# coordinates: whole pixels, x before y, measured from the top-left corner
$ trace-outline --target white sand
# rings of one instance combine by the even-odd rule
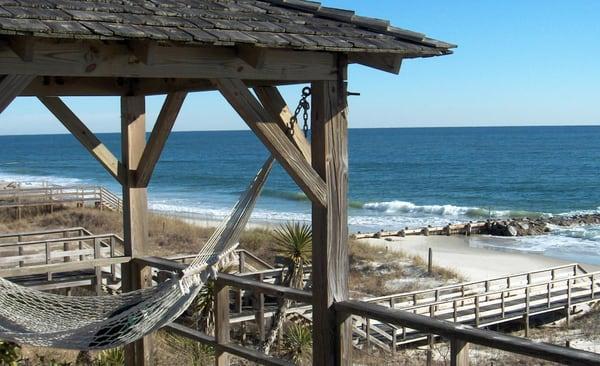
[[[531,254],[515,252],[505,252],[497,250],[471,247],[470,240],[476,237],[452,236],[409,236],[404,238],[394,237],[391,242],[384,239],[363,239],[372,245],[386,247],[390,250],[399,250],[412,255],[418,255],[427,260],[429,248],[432,248],[434,264],[455,270],[470,280],[477,280],[511,274],[531,271],[571,263],[566,261],[552,258],[537,254]],[[585,264],[581,266],[590,271],[600,270],[600,267]]]

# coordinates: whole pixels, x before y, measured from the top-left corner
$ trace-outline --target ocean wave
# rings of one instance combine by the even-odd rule
[[[457,206],[449,204],[441,205],[418,205],[414,203],[405,201],[389,201],[385,202],[370,202],[363,205],[364,209],[375,211],[387,215],[410,214],[420,214],[440,216],[478,218],[485,218],[492,217],[496,218],[521,217],[537,217],[547,215],[546,213],[518,210],[494,210],[485,208]]]
[[[17,174],[5,172],[0,171],[0,182],[22,182],[25,184],[34,185],[40,185],[45,183],[59,185],[71,185],[78,184],[87,183],[85,180],[77,178],[64,177],[44,175],[39,175]]]

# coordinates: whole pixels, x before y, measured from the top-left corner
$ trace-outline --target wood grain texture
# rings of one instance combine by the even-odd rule
[[[118,182],[122,184],[126,173],[125,168],[115,156],[94,134],[69,108],[59,97],[39,97],[39,99],[46,107],[65,127],[88,151],[95,159],[99,161],[102,165]]]
[[[313,273],[313,365],[351,365],[351,318],[337,318],[333,306],[335,302],[347,300],[349,295],[348,284],[349,269],[347,211],[348,169],[347,114],[346,91],[343,78],[336,82],[320,81],[312,82],[312,165],[327,184],[327,204],[326,209],[314,204],[312,210],[313,243],[313,253],[312,257]]]
[[[186,92],[177,92],[168,94],[163,105],[146,146],[140,159],[139,165],[136,170],[136,187],[147,187],[151,178],[153,172],[179,113],[187,94]]]
[[[147,188],[135,188],[135,177],[133,173],[137,169],[146,144],[145,131],[145,98],[141,96],[121,97],[121,135],[123,162],[127,167],[128,172],[125,176],[123,187],[123,217],[124,249],[125,255],[135,258],[146,255],[147,250],[148,235]],[[152,365],[153,336],[150,335],[125,347],[126,366],[143,366]],[[124,292],[152,286],[150,268],[141,269],[134,263],[122,267],[122,285]]]
[[[241,80],[233,79],[219,79],[214,81],[221,93],[273,155],[308,197],[312,201],[323,207],[327,206],[325,182],[310,165],[271,116],[256,99]]]
[[[188,92],[209,91],[216,90],[215,86],[208,80],[204,79],[145,78],[96,77],[51,77],[41,76],[35,78],[20,94],[20,96],[115,96],[142,95],[160,95],[183,91]],[[254,80],[244,80],[249,87],[294,84],[300,81]]]
[[[264,87],[255,87],[254,90],[261,103],[272,116],[282,129],[289,137],[306,159],[309,164],[311,164],[311,147],[303,132],[302,128],[296,123],[293,127],[293,131],[290,135],[289,126],[292,115],[288,106],[276,87],[262,86]]]
[[[359,64],[380,70],[394,74],[399,74],[403,58],[402,55],[394,54],[384,54],[362,53],[354,53],[349,56],[349,62]]]
[[[312,79],[329,79],[335,76],[336,67],[333,54],[304,51],[269,50],[265,51],[263,68],[255,69],[239,58],[234,47],[182,47],[178,46],[166,47],[159,46],[151,48],[149,56],[153,61],[150,65],[139,62],[132,62],[133,55],[127,45],[113,42],[85,41],[59,42],[39,38],[35,44],[35,58],[29,62],[24,61],[7,48],[0,48],[0,74],[16,73],[21,74],[68,77],[83,76],[89,77],[174,78],[192,78],[199,79],[232,78],[259,80],[279,80],[308,81]]]
[[[7,74],[0,82],[0,113],[2,113],[12,102],[31,82],[35,77],[35,75],[25,75]]]
[[[230,339],[229,304],[229,287],[221,283],[217,282],[214,287],[215,294],[214,295],[214,309],[215,331],[215,338],[216,342],[215,353],[215,366],[229,366],[229,355],[217,346],[221,345],[225,345],[229,343]]]

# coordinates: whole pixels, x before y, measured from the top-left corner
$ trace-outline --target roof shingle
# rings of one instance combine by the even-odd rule
[[[262,47],[303,49],[346,52],[376,52],[401,53],[408,57],[432,56],[450,53],[454,45],[430,39],[422,34],[391,26],[388,21],[358,16],[352,11],[326,7],[316,2],[300,0],[94,0],[28,0],[10,1],[2,0],[0,4],[0,34],[11,35],[17,34],[61,38],[106,39],[138,39],[205,44],[252,44]]]

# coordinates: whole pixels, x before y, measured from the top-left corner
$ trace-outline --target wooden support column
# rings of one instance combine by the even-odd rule
[[[351,318],[346,316],[337,317],[333,307],[334,302],[345,301],[349,296],[348,283],[349,263],[348,250],[347,203],[348,176],[347,117],[346,87],[342,71],[336,81],[317,81],[312,83],[312,166],[326,183],[326,208],[313,201],[312,212],[313,244],[312,263],[313,267],[313,365],[351,365]],[[345,65],[339,68],[345,71]]]
[[[124,254],[133,258],[142,256],[146,254],[146,249],[148,232],[147,203],[147,189],[136,187],[135,172],[138,166],[146,144],[145,129],[145,98],[141,96],[127,96],[121,98],[121,117],[122,161],[129,171],[124,175],[123,188],[123,206]],[[131,366],[152,365],[152,336],[148,336],[125,347],[126,365]],[[142,270],[131,262],[122,267],[122,287],[125,292],[151,286],[151,275],[149,269]]]

